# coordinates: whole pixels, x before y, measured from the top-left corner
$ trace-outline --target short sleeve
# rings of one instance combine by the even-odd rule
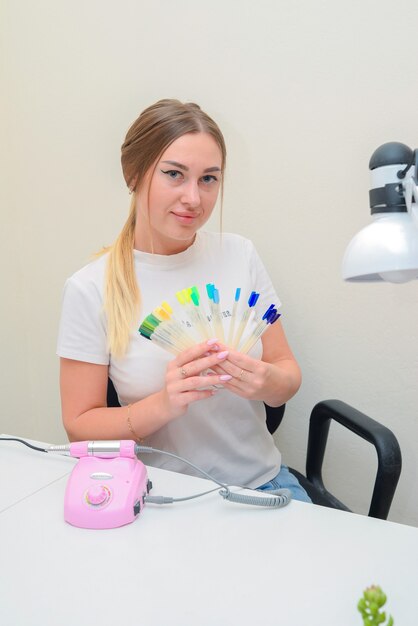
[[[247,240],[247,248],[248,260],[252,281],[255,286],[255,290],[260,294],[258,303],[257,304],[257,310],[262,314],[266,311],[271,304],[273,304],[278,308],[282,305],[268,273],[253,244],[250,240]]]
[[[61,357],[98,364],[109,364],[109,353],[107,347],[107,336],[105,315],[103,309],[103,299],[99,289],[93,280],[81,280],[75,275],[66,281],[64,289],[62,310],[59,328],[57,354]]]

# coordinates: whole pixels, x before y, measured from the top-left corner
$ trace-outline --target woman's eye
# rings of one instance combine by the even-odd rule
[[[179,179],[182,175],[182,173],[180,171],[176,170],[166,170],[168,171],[161,170],[163,174],[167,175],[170,178],[174,180],[175,180]]]
[[[206,184],[208,184],[217,181],[217,179],[215,176],[211,175],[205,175],[202,177],[202,181]]]

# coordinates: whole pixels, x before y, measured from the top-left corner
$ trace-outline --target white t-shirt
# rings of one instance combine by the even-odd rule
[[[107,349],[106,317],[103,308],[103,296],[107,254],[99,258],[75,273],[65,284],[62,313],[59,332],[57,354],[64,358],[109,365],[109,377],[113,380],[121,405],[132,403],[160,390],[164,385],[166,365],[174,356],[140,334],[137,330],[144,318],[165,301],[173,307],[176,317],[188,326],[190,322],[185,310],[177,301],[175,293],[188,287],[197,286],[201,297],[201,305],[209,312],[206,284],[213,283],[219,291],[226,338],[236,290],[241,288],[237,320],[248,307],[248,298],[252,291],[259,292],[260,296],[243,337],[248,336],[257,321],[272,303],[279,307],[280,302],[269,277],[251,241],[234,234],[221,234],[198,231],[193,245],[182,253],[166,256],[133,251],[135,268],[141,296],[141,311],[137,326],[132,332],[127,352],[123,358],[115,358]],[[182,456],[223,482],[257,487],[276,476],[280,469],[281,457],[266,427],[265,407],[261,401],[248,401],[222,388],[212,397],[189,405],[186,414],[170,422],[146,439],[146,444]],[[144,460],[148,464],[188,474],[198,474],[186,464],[161,454],[151,454]],[[263,353],[260,339],[249,354],[259,359]]]

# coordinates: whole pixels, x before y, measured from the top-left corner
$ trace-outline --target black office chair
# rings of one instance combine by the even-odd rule
[[[401,471],[401,451],[396,438],[390,430],[369,417],[343,402],[336,400],[327,400],[318,403],[312,411],[310,419],[306,466],[306,477],[296,470],[289,468],[291,472],[295,475],[314,503],[332,508],[350,511],[350,509],[329,492],[324,486],[321,473],[331,419],[336,421],[375,446],[378,458],[378,468],[368,516],[383,519],[387,519]],[[271,407],[266,405],[266,424],[271,435],[276,431],[282,421],[285,409],[285,405],[278,407]],[[120,406],[117,394],[111,380],[109,378],[107,393],[107,406],[112,407]]]
[[[363,439],[373,444],[376,450],[378,459],[378,467],[368,516],[386,519],[394,496],[401,471],[402,464],[400,447],[394,434],[386,427],[342,401],[336,400],[326,400],[318,403],[311,412],[308,439],[306,466],[306,477],[296,470],[289,468],[299,481],[315,504],[348,511],[351,510],[325,488],[322,477],[322,468],[331,420],[332,419],[339,423]],[[272,434],[276,431],[282,420],[285,406],[274,408],[266,405],[267,417],[266,422],[268,430]]]

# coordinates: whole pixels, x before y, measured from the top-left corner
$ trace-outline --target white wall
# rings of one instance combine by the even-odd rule
[[[2,44],[2,136],[1,355],[1,431],[52,441],[62,441],[55,343],[64,278],[88,261],[90,254],[113,239],[125,217],[129,202],[119,167],[119,149],[128,126],[145,106],[164,96],[197,101],[221,124],[229,149],[224,228],[253,238],[283,300],[283,324],[304,372],[304,384],[290,404],[277,440],[288,463],[303,470],[309,411],[319,399],[335,397],[352,404],[390,427],[398,436],[405,465],[389,519],[418,526],[417,470],[418,408],[418,283],[357,285],[343,283],[339,272],[345,244],[368,220],[368,160],[375,148],[387,141],[402,141],[414,148],[418,145],[418,83],[415,77],[417,5],[415,0],[266,1],[232,0],[193,1],[87,0],[3,0],[0,19]],[[337,427],[333,429],[325,476],[337,495],[361,512],[366,510],[372,483],[367,477],[376,465],[372,449]]]

